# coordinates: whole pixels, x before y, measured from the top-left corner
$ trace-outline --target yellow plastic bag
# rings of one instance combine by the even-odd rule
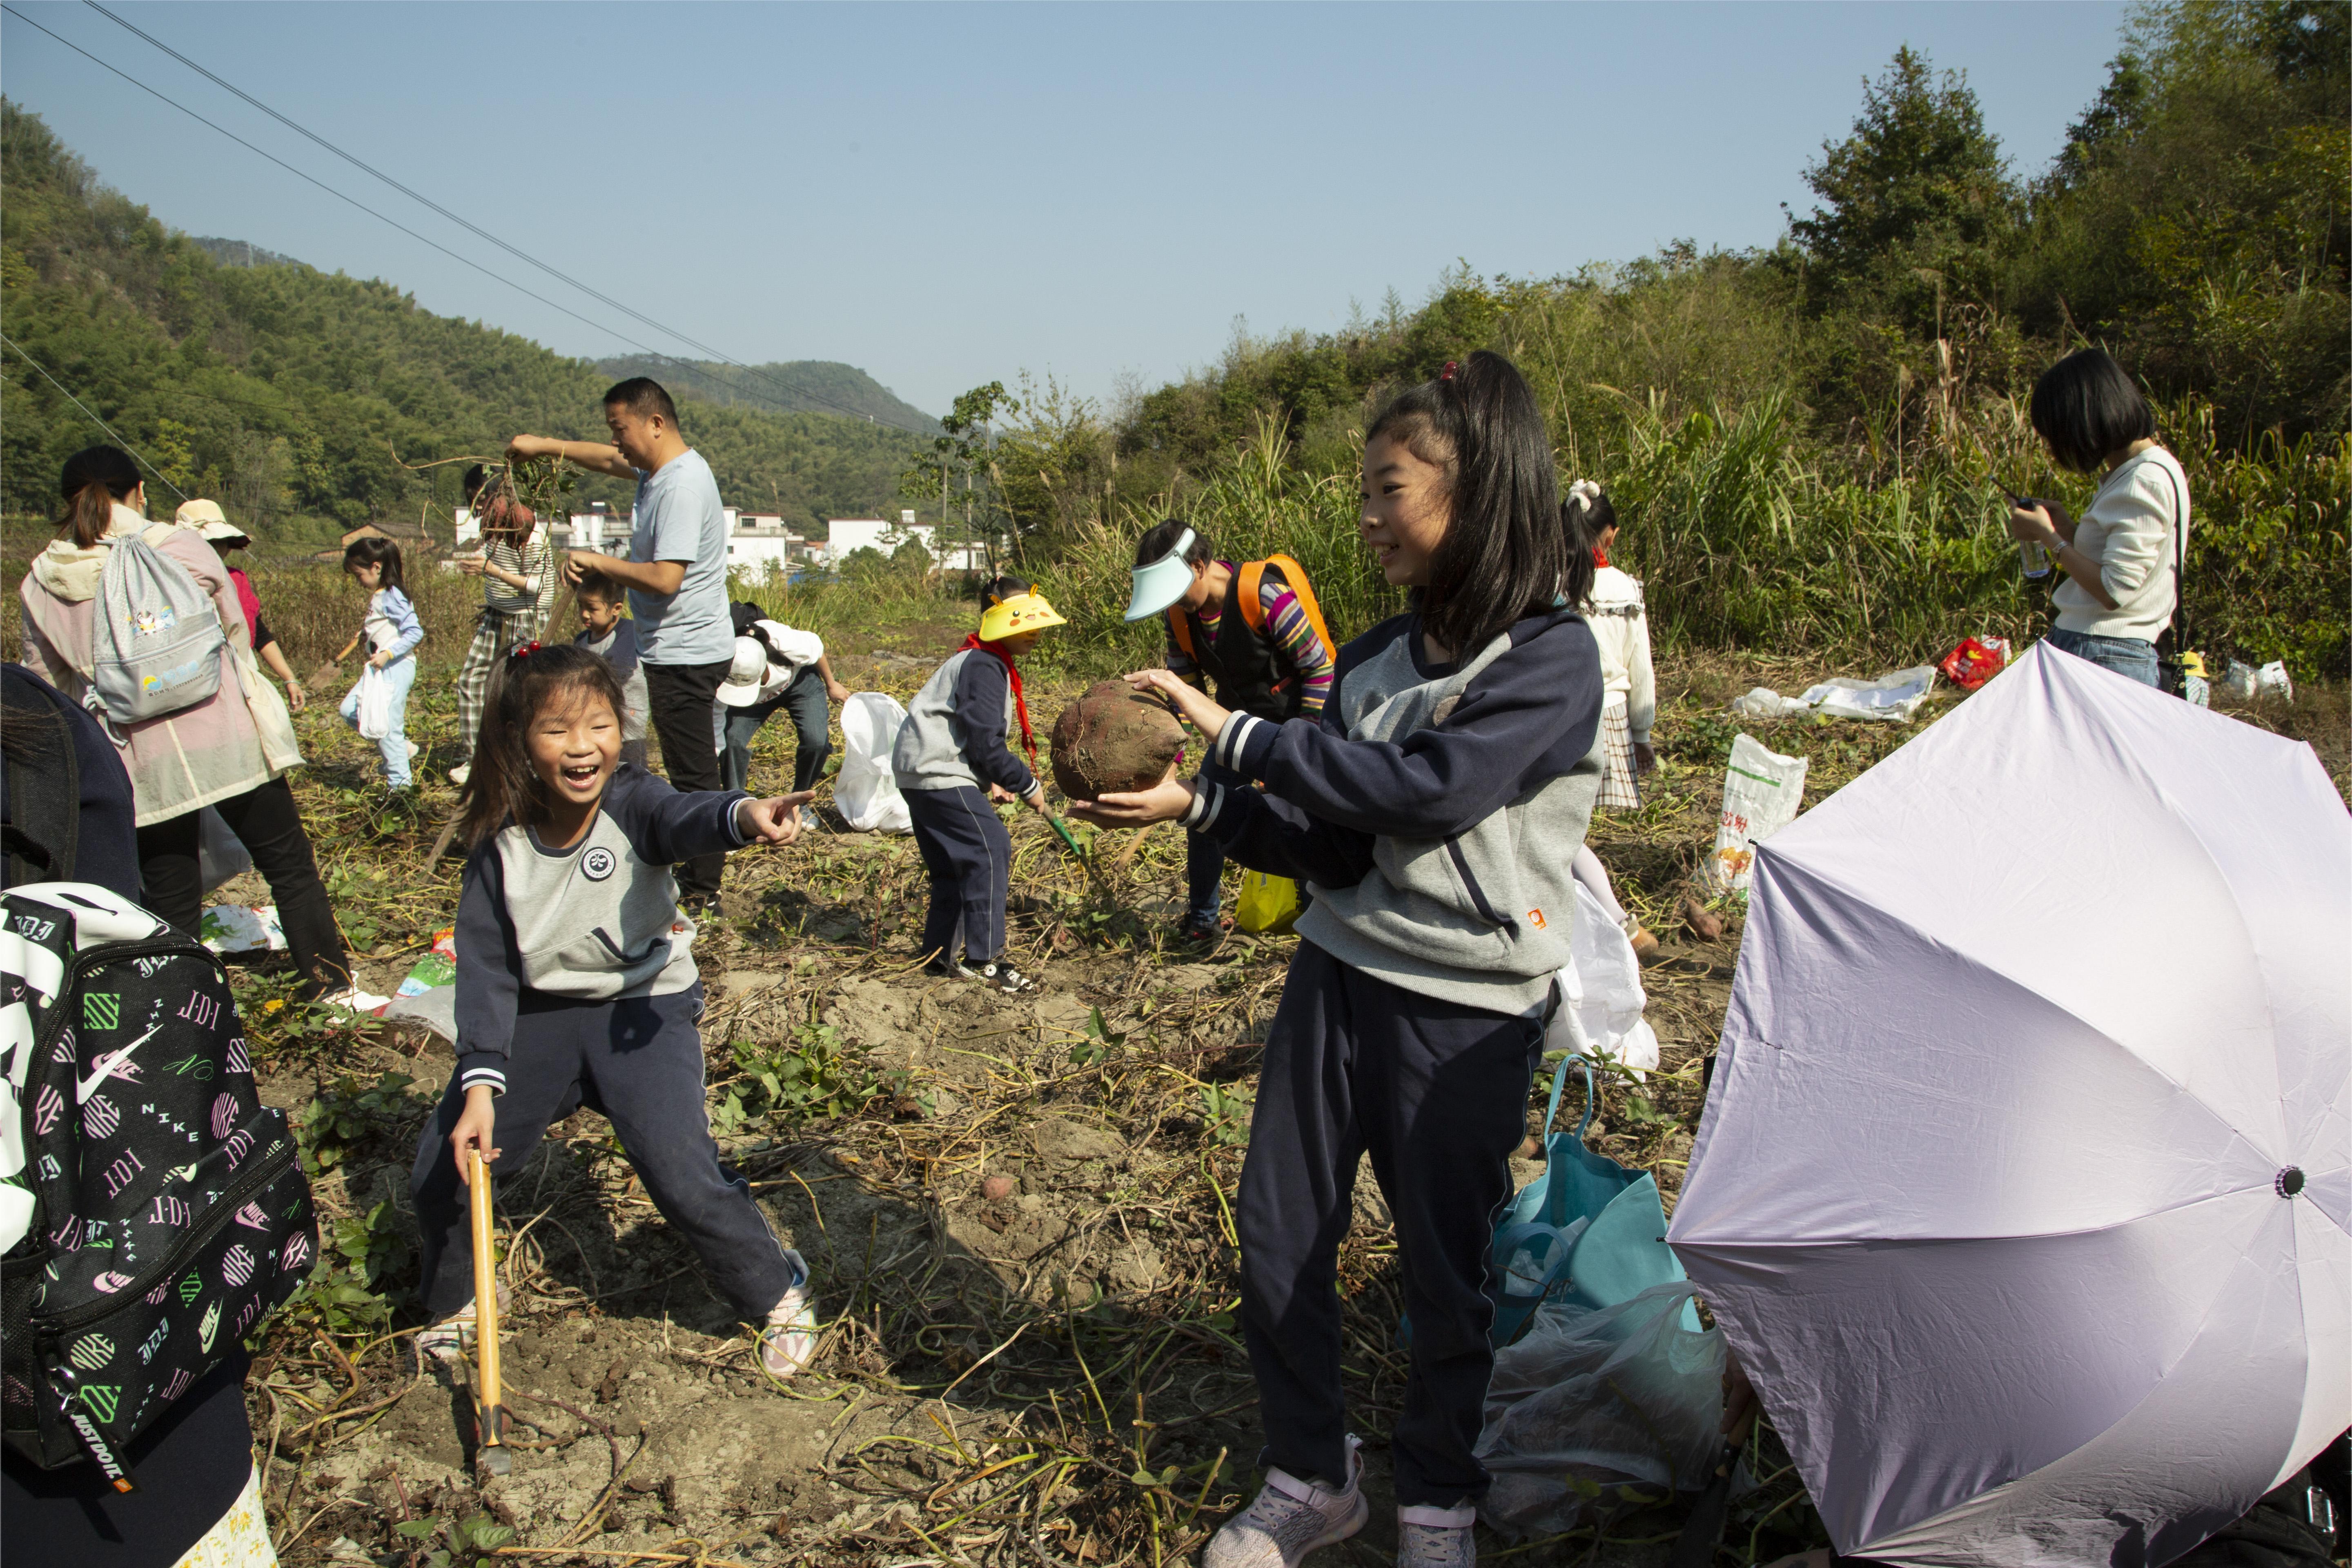
[[[1236,927],[1246,931],[1282,934],[1289,933],[1303,906],[1295,879],[1244,869],[1235,915]]]

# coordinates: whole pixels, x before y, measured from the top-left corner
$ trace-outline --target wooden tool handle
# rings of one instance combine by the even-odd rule
[[[478,1150],[472,1150],[469,1184],[477,1327],[478,1376],[482,1445],[494,1447],[501,1441],[503,1427],[491,1184],[489,1173]]]

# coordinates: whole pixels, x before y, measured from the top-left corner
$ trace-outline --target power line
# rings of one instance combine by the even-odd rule
[[[740,362],[577,279],[493,234],[363,161],[285,115],[93,0],[84,0],[89,7],[306,139],[487,242],[646,326],[680,341],[725,363],[767,382],[784,392],[793,393],[849,415],[874,420],[870,414]]]
[[[174,486],[152,462],[117,433],[52,375],[20,345],[0,332],[0,343],[5,343],[128,453],[146,467],[154,477],[184,502],[189,499]]]
[[[606,332],[659,359],[670,358],[602,322],[590,319],[499,274],[319,180],[262,149],[43,26],[13,5],[0,5],[0,8],[137,88],[318,188],[471,268],[600,331]]]

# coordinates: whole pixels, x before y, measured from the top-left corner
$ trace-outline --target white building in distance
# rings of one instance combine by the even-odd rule
[[[919,541],[939,568],[952,571],[980,571],[987,569],[987,551],[978,546],[959,544],[943,547],[938,542],[936,525],[917,524],[913,510],[902,510],[896,523],[878,519],[835,519],[829,521],[829,535],[821,557],[826,568],[837,572],[849,556],[860,548],[872,548],[887,559],[910,540]]]

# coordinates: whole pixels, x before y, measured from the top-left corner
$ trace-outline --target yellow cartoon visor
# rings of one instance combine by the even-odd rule
[[[1013,596],[989,607],[982,616],[979,636],[984,640],[992,642],[1013,636],[1066,624],[1065,620],[1043,595],[1033,591]]]

